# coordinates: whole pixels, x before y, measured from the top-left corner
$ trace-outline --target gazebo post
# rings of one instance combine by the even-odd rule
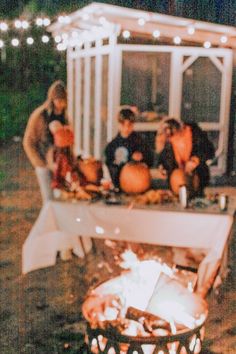
[[[86,55],[84,59],[85,64],[84,67],[84,99],[83,103],[84,121],[83,137],[84,135],[83,143],[84,141],[83,148],[83,155],[87,158],[90,154],[90,98],[91,100],[90,94],[90,90],[91,70],[91,56]],[[85,43],[85,49],[83,50],[89,50],[91,46],[92,45],[88,42]]]
[[[82,92],[81,88],[82,78],[81,72],[82,68],[81,63],[81,58],[77,57],[75,60],[74,80],[75,86],[75,93],[74,97],[75,103],[75,120],[74,124],[75,140],[75,146],[74,148],[76,155],[80,155],[82,151],[81,140],[81,127],[82,129],[81,115],[82,111],[81,106],[81,96]]]
[[[95,86],[94,91],[95,119],[95,124],[94,145],[94,154],[95,158],[99,159],[101,156],[101,99],[102,95],[101,91],[102,85],[102,57],[100,49],[102,48],[102,40],[100,39],[96,41],[96,47],[98,51],[95,57]]]

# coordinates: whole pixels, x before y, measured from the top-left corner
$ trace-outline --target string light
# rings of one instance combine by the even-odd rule
[[[122,33],[123,38],[127,39],[130,38],[130,31],[126,30],[125,29]]]
[[[227,43],[228,39],[228,37],[224,35],[223,36],[222,35],[220,39],[221,43]]]
[[[205,41],[203,45],[205,47],[203,48],[209,49],[211,46],[211,42],[209,41]]]
[[[179,36],[175,36],[173,40],[176,45],[177,43],[177,45],[181,43],[181,38]]]
[[[89,19],[89,15],[86,13],[85,13],[82,15],[82,19],[85,21],[87,21]]]
[[[32,45],[34,43],[34,39],[32,37],[28,37],[26,40],[26,41],[28,45]]]
[[[195,32],[195,30],[194,26],[188,26],[187,29],[187,31],[189,35],[193,35]]]
[[[139,26],[144,26],[146,22],[144,18],[139,18],[138,21]]]
[[[3,31],[7,31],[8,29],[8,24],[4,22],[1,22],[0,25],[0,30]]]
[[[13,38],[11,41],[12,46],[16,47],[19,46],[19,40],[17,38]]]
[[[60,43],[62,39],[60,35],[56,35],[58,36],[55,36],[54,40],[56,43]]]
[[[71,20],[69,16],[64,16],[62,15],[58,17],[58,22],[62,24],[68,24],[72,21]]]
[[[43,19],[41,18],[37,18],[35,21],[36,25],[39,26],[43,26]]]
[[[71,21],[70,17],[68,16],[64,16],[64,22],[65,24],[69,24]]]
[[[43,35],[41,39],[43,43],[48,43],[50,39],[49,38],[47,35]]]
[[[15,28],[20,29],[22,26],[22,24],[20,20],[15,20],[14,24]]]
[[[158,30],[154,30],[152,34],[154,38],[159,38],[160,36],[160,31]]]
[[[64,16],[59,16],[58,19],[59,24],[60,23],[64,23]]]
[[[72,31],[71,35],[73,39],[74,38],[78,38],[79,37],[79,33],[76,31]]]
[[[102,25],[106,25],[108,21],[106,19],[104,16],[100,16],[102,17],[99,17],[99,23]]]
[[[11,27],[19,29],[27,30],[33,22],[38,26],[48,27],[51,23],[51,19],[48,17],[38,17],[30,21],[23,20],[17,19],[10,21],[4,22],[6,21],[0,21],[0,31],[5,32]],[[73,41],[73,46],[76,44],[75,40],[79,38],[81,34],[80,32],[74,30],[70,35],[70,39],[68,34],[64,33],[60,35],[55,36],[54,40],[57,44],[58,50],[65,50],[68,43]],[[67,15],[60,15],[57,19],[59,23],[63,24],[67,24],[71,23],[71,17]],[[99,24],[103,26],[109,25],[108,20],[103,15],[101,11],[97,16],[101,15],[98,19]],[[196,31],[194,23],[187,26],[186,28],[188,35],[193,35]],[[149,19],[147,18],[141,17],[137,19],[137,21],[139,26],[144,26]],[[121,33],[124,39],[128,39],[131,37],[131,33],[129,30],[125,30]],[[161,32],[157,29],[152,32],[153,39],[157,39],[161,36]],[[222,34],[219,40],[223,44],[228,43],[228,39],[227,35]],[[12,46],[16,47],[20,45],[19,39],[13,38],[10,42]],[[178,45],[181,44],[182,40],[180,36],[175,36],[173,39],[174,44]],[[84,21],[90,20],[90,13],[84,12],[81,16]],[[44,35],[40,38],[43,43],[48,43],[51,37]],[[207,49],[212,47],[211,41],[205,41],[202,46]],[[34,39],[32,37],[28,37],[25,42],[29,45],[32,45],[34,43]],[[0,39],[0,49],[6,44]],[[97,27],[93,25],[92,31],[97,31]]]
[[[51,20],[48,18],[44,18],[43,21],[43,25],[46,27],[50,25],[51,24]]]
[[[66,33],[62,33],[61,37],[63,40],[67,40],[68,38],[68,34]]]
[[[65,43],[61,43],[57,44],[57,50],[59,51],[63,51],[67,49],[67,47]]]
[[[29,27],[29,22],[24,20],[24,21],[21,22],[21,25],[23,29],[28,29]]]

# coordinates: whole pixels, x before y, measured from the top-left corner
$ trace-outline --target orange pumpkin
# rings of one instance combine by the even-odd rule
[[[150,188],[151,181],[151,177],[149,169],[146,164],[138,162],[129,162],[122,168],[119,179],[120,183],[121,190],[128,194],[135,194],[142,193],[146,191]]]
[[[179,191],[179,189],[182,185],[186,185],[187,183],[186,175],[182,169],[175,169],[170,176],[170,187],[172,191],[175,195],[178,195]]]
[[[186,185],[188,193],[190,198],[194,196],[195,194],[199,189],[200,184],[200,180],[198,175],[196,172],[191,175],[187,175],[182,169],[175,169],[172,173],[170,177],[170,187],[174,194],[178,196],[179,190],[179,189],[182,185]]]
[[[99,184],[101,179],[102,179],[103,173],[102,168],[102,164],[100,161],[96,160],[93,158],[90,158],[86,159],[79,159],[78,164],[79,169],[85,178],[87,182],[95,184]]]

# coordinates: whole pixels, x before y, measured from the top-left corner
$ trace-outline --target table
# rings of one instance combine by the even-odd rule
[[[232,212],[219,212],[213,209],[201,210],[197,212],[193,210],[179,210],[178,206],[171,207],[154,206],[132,208],[125,206],[109,206],[100,201],[95,203],[85,202],[71,202],[49,201],[43,207],[30,233],[23,246],[22,270],[23,274],[33,270],[56,264],[56,256],[58,251],[68,248],[74,249],[79,257],[83,257],[92,247],[91,237],[104,238],[141,243],[146,243],[178,247],[203,248],[207,250],[206,256],[200,264],[198,271],[198,291],[203,293],[207,291],[212,284],[219,266],[223,272],[227,264],[227,249],[234,218]]]

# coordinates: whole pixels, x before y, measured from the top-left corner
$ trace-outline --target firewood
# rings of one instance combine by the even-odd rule
[[[131,319],[143,324],[145,330],[149,332],[151,332],[155,329],[159,328],[164,329],[168,331],[171,331],[170,324],[166,321],[157,316],[152,314],[148,312],[143,311],[133,307],[128,307],[125,318],[126,317],[127,319]]]

